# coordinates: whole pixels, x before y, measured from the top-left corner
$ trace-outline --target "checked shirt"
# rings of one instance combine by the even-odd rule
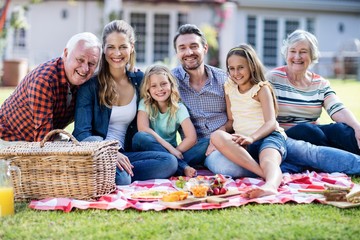
[[[28,74],[20,83],[9,98],[5,100],[0,109],[0,139],[7,141],[41,141],[47,133],[54,129],[62,129],[72,122],[74,118],[75,95],[78,87],[74,86],[71,87],[65,76],[64,64],[62,58],[56,58],[40,65]],[[67,103],[70,88],[73,98]]]
[[[178,81],[180,94],[183,102],[187,108],[189,112],[191,120],[196,130],[198,138],[209,138],[210,134],[222,126],[227,122],[226,104],[224,90],[224,84],[227,78],[226,72],[218,68],[207,65],[204,66],[208,77],[207,81],[204,87],[198,92],[190,86],[190,75],[180,66],[172,70],[174,75]]]

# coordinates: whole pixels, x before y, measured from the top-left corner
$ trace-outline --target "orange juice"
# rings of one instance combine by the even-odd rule
[[[14,214],[14,191],[13,187],[0,187],[0,217]]]

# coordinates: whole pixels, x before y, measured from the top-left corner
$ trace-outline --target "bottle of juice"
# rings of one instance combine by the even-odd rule
[[[20,170],[16,167],[10,166],[9,162],[4,160],[0,160],[0,217],[5,216],[14,215],[14,190],[11,178],[10,171],[11,170]]]

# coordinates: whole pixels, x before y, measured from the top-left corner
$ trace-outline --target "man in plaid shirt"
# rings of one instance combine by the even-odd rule
[[[75,35],[69,40],[61,56],[41,64],[25,76],[25,77],[16,88],[10,97],[6,99],[0,109],[0,138],[3,145],[7,145],[7,141],[41,141],[47,133],[54,129],[63,129],[74,120],[74,109],[76,93],[79,86],[87,81],[94,74],[101,56],[102,48],[100,40],[93,34],[88,32],[84,32]]]

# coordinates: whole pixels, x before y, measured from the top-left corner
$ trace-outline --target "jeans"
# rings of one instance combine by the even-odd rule
[[[122,154],[126,155],[129,159],[132,165],[134,166],[133,171],[134,175],[132,178],[126,171],[122,171],[117,168],[115,182],[116,180],[116,185],[127,185],[134,181],[140,180],[159,179],[166,179],[172,176],[176,171],[178,165],[177,160],[174,156],[168,153],[163,152],[151,151],[144,151],[142,152],[122,152]]]
[[[177,159],[172,155],[168,153],[163,152],[151,151],[145,151],[141,152],[120,152],[129,158],[128,159],[134,167],[133,170],[134,175],[132,178],[126,171],[116,168],[116,174],[115,179],[116,185],[127,185],[134,181],[140,180],[159,179],[165,179],[171,177],[175,173],[178,166]],[[90,136],[82,141],[103,141],[102,137],[95,136]]]
[[[318,146],[304,141],[287,138],[287,147],[288,153],[287,157],[285,161],[289,164],[291,164],[309,169],[315,170],[319,172],[325,172],[330,173],[335,172],[339,172],[356,175],[360,175],[360,156],[343,150],[331,147],[323,146]]]
[[[250,171],[240,166],[228,159],[221,153],[219,151],[215,150],[210,155],[206,157],[204,165],[212,172],[216,174],[219,174],[228,175],[234,178],[247,177],[257,177],[257,175]]]
[[[216,150],[207,157],[205,161],[205,166],[214,173],[217,173],[231,176],[235,178],[246,177],[257,177],[257,175],[246,169],[238,165],[225,157],[220,151]],[[259,153],[263,150],[267,148],[272,148],[277,150],[280,154],[283,161],[286,157],[287,153],[286,146],[286,141],[284,137],[280,132],[274,131],[268,136],[257,141],[252,144],[248,145],[247,150],[250,155],[257,161],[259,160]],[[290,169],[294,169],[293,167]]]
[[[287,130],[286,134],[291,138],[299,140],[303,140],[310,143],[321,146],[327,146],[336,148],[351,152],[352,153],[360,155],[360,150],[355,137],[355,133],[353,129],[347,125],[343,123],[334,123],[322,125],[318,125],[307,123],[303,123],[292,127]]]
[[[191,166],[202,164],[205,158],[205,152],[208,145],[208,141],[200,141],[190,149],[182,154],[185,159],[178,159],[178,167],[176,175],[183,175],[185,168],[190,165]],[[162,146],[151,134],[144,132],[138,132],[133,136],[132,147],[133,151],[157,151],[164,152],[168,153],[167,149]]]
[[[248,144],[247,150],[250,155],[256,160],[258,160],[260,152],[267,148],[271,148],[276,150],[280,153],[281,157],[281,161],[285,159],[287,154],[285,137],[279,132],[278,131],[274,131],[269,135],[249,145]]]
[[[286,142],[287,150],[287,156],[280,166],[282,171],[283,172],[298,173],[308,169],[317,171],[330,173],[335,172],[340,172],[348,174],[360,175],[360,156],[343,150],[324,146],[318,146],[304,141],[287,138]],[[215,151],[206,158],[205,162],[205,166],[209,168],[212,172],[231,176],[235,178],[242,177],[254,177],[254,174],[249,171],[230,161],[219,152]]]

